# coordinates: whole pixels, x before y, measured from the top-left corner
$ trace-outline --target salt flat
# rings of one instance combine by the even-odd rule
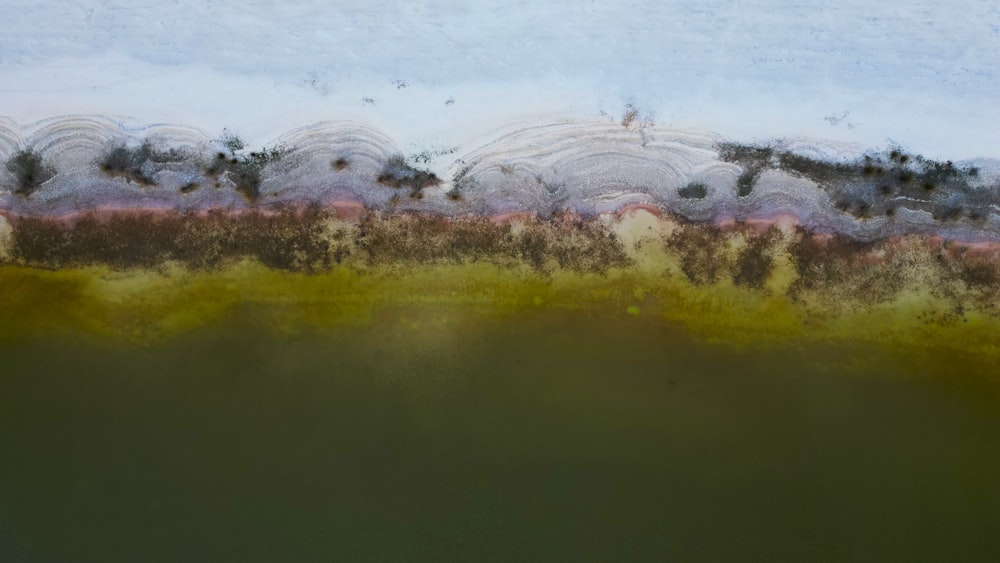
[[[0,93],[4,114],[22,123],[63,114],[114,113],[145,123],[187,123],[215,132],[225,127],[241,131],[252,143],[266,143],[292,128],[326,120],[356,119],[385,131],[410,151],[469,145],[505,127],[566,118],[620,120],[629,102],[664,126],[711,130],[732,138],[814,137],[876,147],[891,140],[933,158],[995,157],[1000,141],[1000,80],[994,66],[1000,55],[1000,10],[990,1],[869,3],[857,1],[831,3],[764,0],[734,4],[715,0],[692,2],[537,3],[523,2],[306,2],[218,1],[41,3],[7,0],[0,4]]]

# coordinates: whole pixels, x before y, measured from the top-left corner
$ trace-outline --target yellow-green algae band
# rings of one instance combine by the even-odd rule
[[[601,219],[629,257],[626,264],[593,271],[557,266],[538,267],[523,260],[409,261],[353,261],[313,273],[269,268],[249,258],[208,269],[193,269],[171,261],[149,268],[114,269],[106,265],[45,269],[8,263],[0,268],[0,338],[11,341],[50,335],[89,336],[135,344],[154,344],[241,314],[263,330],[284,333],[332,331],[369,324],[382,310],[403,308],[425,312],[414,317],[414,331],[453,329],[482,316],[513,316],[528,310],[561,309],[588,310],[610,319],[641,319],[681,326],[703,340],[727,346],[754,347],[806,346],[816,343],[861,343],[879,347],[924,370],[997,376],[995,366],[1000,365],[1000,318],[996,313],[996,286],[972,286],[960,276],[944,279],[941,254],[929,250],[924,239],[894,242],[891,252],[884,247],[859,251],[841,264],[848,273],[823,277],[824,284],[803,286],[802,260],[789,249],[803,239],[793,228],[713,230],[673,222],[636,211],[618,219]],[[761,277],[746,280],[747,252],[766,250],[767,262]],[[863,258],[873,251],[900,277],[894,282]],[[834,266],[844,258],[831,251],[816,258]],[[882,295],[881,285],[895,284]]]

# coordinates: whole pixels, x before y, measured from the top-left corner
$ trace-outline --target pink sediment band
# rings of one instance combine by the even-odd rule
[[[936,235],[931,235],[927,239],[934,243],[942,245],[952,253],[962,253],[983,256],[996,256],[1000,255],[1000,242],[992,241],[968,241],[949,239]]]
[[[649,213],[658,218],[662,217],[666,214],[663,209],[653,204],[638,203],[636,204],[630,204],[616,210],[603,212],[599,215],[610,215],[616,218],[621,218],[627,215],[633,214],[641,211]]]
[[[764,231],[773,226],[786,227],[793,227],[802,225],[802,221],[797,216],[787,213],[768,216],[752,216],[744,220],[738,221],[731,216],[721,217],[712,222],[721,229],[729,229],[741,224],[751,227],[755,230]]]

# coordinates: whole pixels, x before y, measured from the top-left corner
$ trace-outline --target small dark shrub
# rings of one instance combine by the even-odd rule
[[[626,105],[626,110],[621,121],[621,125],[627,128],[631,126],[638,116],[638,110],[633,106],[634,105],[630,103]]]
[[[752,236],[746,247],[738,256],[734,265],[733,281],[735,285],[759,289],[763,288],[773,269],[774,261],[771,250],[779,238],[780,234],[776,227],[771,226],[766,233]]]
[[[665,239],[665,247],[679,259],[681,270],[691,283],[698,285],[713,284],[732,270],[732,257],[725,251],[727,236],[721,229],[713,224],[684,224]]]
[[[235,134],[225,131],[223,135],[217,142],[225,148],[227,152],[218,152],[213,161],[206,166],[205,171],[206,175],[217,177],[224,174],[234,185],[234,189],[251,202],[255,202],[259,198],[264,169],[270,164],[281,160],[287,153],[287,149],[281,146],[266,148],[246,154],[241,153],[245,147],[244,141]]]
[[[767,146],[759,146],[737,143],[720,143],[717,148],[721,161],[736,163],[749,168],[762,168],[768,166],[772,157],[775,152],[774,148]]]
[[[759,171],[747,170],[740,175],[737,180],[737,193],[739,197],[745,197],[751,194],[757,179],[759,175]]]
[[[30,147],[16,152],[6,163],[6,168],[16,176],[17,184],[13,191],[18,194],[28,196],[39,189],[43,184],[55,175],[55,170],[45,162],[39,153],[34,152]]]
[[[218,141],[231,155],[235,155],[245,148],[245,143],[239,136],[232,133],[227,130],[223,130],[223,134]]]
[[[411,197],[417,199],[422,197],[422,190],[427,187],[440,185],[441,181],[433,172],[418,169],[408,164],[405,157],[400,154],[391,155],[377,180],[381,184],[394,188],[409,187]]]
[[[149,141],[145,141],[140,147],[131,147],[121,144],[111,149],[100,162],[101,171],[113,177],[122,177],[133,183],[146,186],[155,186],[156,182],[153,176],[153,170],[157,169],[163,163],[182,161],[182,156],[174,150],[164,152],[156,150]]]
[[[736,143],[722,143],[717,146],[720,160],[737,164],[744,170],[737,180],[737,192],[740,197],[745,197],[752,193],[755,183],[762,172],[772,166],[772,160],[775,155],[775,148],[768,146],[758,146]]]
[[[707,195],[707,186],[701,183],[691,183],[684,187],[678,189],[678,193],[682,199],[704,199]]]

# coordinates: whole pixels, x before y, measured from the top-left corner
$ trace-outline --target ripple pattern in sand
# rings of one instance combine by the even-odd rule
[[[561,210],[590,215],[637,205],[652,206],[696,221],[739,219],[792,215],[810,227],[833,230],[867,238],[912,231],[945,232],[980,238],[1000,238],[996,185],[1000,168],[994,160],[985,165],[982,185],[969,194],[944,194],[942,201],[980,206],[982,220],[941,223],[927,211],[911,205],[896,216],[861,219],[835,210],[830,193],[809,179],[779,170],[764,170],[751,193],[741,197],[735,187],[743,170],[739,165],[719,160],[718,145],[721,139],[711,133],[650,126],[626,127],[610,122],[567,121],[520,128],[488,136],[458,157],[450,167],[433,171],[442,181],[413,194],[378,182],[391,156],[402,152],[392,138],[372,126],[352,121],[320,122],[291,130],[266,145],[285,149],[282,158],[263,168],[258,199],[251,202],[235,190],[231,178],[208,174],[209,164],[221,147],[217,138],[195,127],[178,124],[135,124],[109,115],[59,116],[24,125],[0,119],[0,156],[5,160],[23,148],[32,148],[55,166],[57,174],[27,198],[10,190],[11,172],[1,170],[0,209],[12,214],[54,215],[94,208],[234,209],[292,203],[350,203],[381,211],[416,211],[448,215],[530,213],[545,217]],[[163,162],[145,163],[156,185],[137,185],[124,178],[101,173],[98,163],[113,146],[138,146],[145,142],[179,157]],[[843,159],[852,149],[824,141],[792,140],[784,147],[811,158]],[[698,197],[684,196],[683,187],[698,185]]]

